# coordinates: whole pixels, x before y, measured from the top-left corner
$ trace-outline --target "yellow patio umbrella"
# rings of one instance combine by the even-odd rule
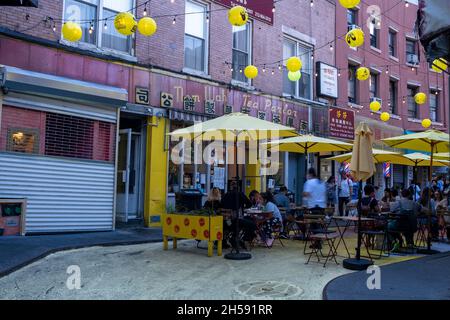
[[[394,137],[381,140],[391,147],[407,149],[419,151],[430,152],[431,154],[430,159],[429,182],[432,180],[432,170],[434,157],[434,153],[448,152],[450,151],[449,144],[450,139],[449,134],[433,129],[422,132]],[[431,232],[428,233],[427,253],[433,253],[431,250]],[[431,230],[431,217],[429,214],[428,223],[429,230]],[[431,209],[431,203],[429,200],[429,209]],[[430,193],[429,199],[431,199],[431,195]],[[430,189],[429,188],[431,194],[431,187]]]
[[[450,160],[450,152],[444,152],[442,153],[436,153],[432,156],[437,159]]]
[[[256,118],[243,113],[232,113],[210,120],[195,124],[192,126],[169,133],[170,136],[190,139],[194,140],[234,141],[236,146],[238,141],[255,140],[266,140],[270,138],[286,137],[290,137],[298,135],[295,129],[290,127],[285,126]],[[236,230],[235,234],[236,246],[235,251],[225,255],[225,258],[235,260],[243,260],[250,259],[251,255],[247,253],[240,253],[237,238],[238,237],[239,207],[239,188],[236,193],[236,204],[237,211]],[[235,158],[236,174],[238,171],[237,152],[235,152]],[[239,176],[235,179],[239,182]]]
[[[270,148],[278,147],[278,151],[305,154],[323,152],[348,151],[352,149],[353,145],[349,143],[343,142],[338,140],[323,138],[308,134],[276,141],[265,143]],[[305,159],[305,173],[306,175],[308,162]]]
[[[362,212],[361,208],[362,196],[362,182],[368,180],[376,171],[373,159],[373,134],[367,123],[361,122],[358,126],[355,132],[355,137],[350,166],[350,170],[354,178],[359,180],[358,197],[358,232],[356,254],[355,258],[346,259],[342,262],[344,267],[351,270],[366,270],[372,263],[370,260],[362,259],[360,254],[361,250],[362,235],[361,234],[361,218]]]

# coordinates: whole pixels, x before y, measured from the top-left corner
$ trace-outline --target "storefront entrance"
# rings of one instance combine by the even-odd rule
[[[143,219],[144,159],[144,152],[145,146],[143,142],[144,133],[143,119],[121,119],[121,128],[119,132],[118,158],[117,171],[117,202],[116,204],[117,220],[123,222],[127,222],[132,219]],[[130,128],[123,128],[126,126]]]

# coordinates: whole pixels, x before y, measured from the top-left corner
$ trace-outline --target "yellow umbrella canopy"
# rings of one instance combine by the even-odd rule
[[[450,160],[450,152],[444,152],[442,153],[437,153],[432,156],[436,159]]]
[[[415,166],[426,167],[431,166],[431,157],[428,155],[421,153],[413,153],[409,154],[406,154],[402,156],[412,162],[411,166]],[[432,166],[438,167],[447,166],[450,164],[450,162],[445,160],[433,160]]]
[[[383,139],[382,141],[388,145],[392,147],[420,151],[436,153],[445,152],[449,152],[449,134],[436,130],[429,130],[422,132]]]
[[[358,126],[355,132],[356,136],[353,147],[352,158],[351,157],[350,170],[354,178],[360,181],[365,181],[371,177],[376,171],[375,166],[373,160],[373,136],[372,132],[367,123],[361,122]]]
[[[277,141],[266,143],[270,148],[278,147],[278,150],[283,152],[302,153],[330,152],[339,151],[348,151],[352,149],[353,145],[348,143],[336,140],[318,137],[311,135],[304,135],[296,137],[289,138]]]
[[[410,163],[408,160],[404,159],[400,153],[382,150],[380,149],[373,149],[373,160],[375,164],[384,163],[388,163],[386,162],[392,163],[396,162],[396,164],[403,164],[402,161],[405,162],[405,165],[409,165]],[[333,160],[339,162],[348,162],[350,161],[352,157],[352,153],[347,153],[345,154],[339,155],[332,157],[326,159],[331,160]]]
[[[243,113],[232,113],[210,120],[195,124],[189,127],[177,130],[168,134],[172,136],[194,139],[228,141],[243,140],[263,140],[276,137],[290,137],[298,135],[296,129],[256,118]]]

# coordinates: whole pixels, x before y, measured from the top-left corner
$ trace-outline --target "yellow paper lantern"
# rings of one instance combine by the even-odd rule
[[[433,61],[432,69],[438,73],[442,73],[444,69],[445,72],[446,71],[448,67],[448,62],[444,59],[437,59]]]
[[[357,79],[361,81],[365,81],[365,80],[369,79],[370,75],[370,70],[368,68],[364,67],[361,67],[357,69],[356,75]]]
[[[245,25],[248,21],[248,15],[247,11],[244,7],[240,6],[235,6],[228,11],[228,18],[231,25],[236,26],[241,26]]]
[[[416,94],[414,98],[416,103],[419,105],[422,105],[426,103],[427,99],[427,97],[425,93],[421,92],[420,92]]]
[[[425,128],[429,128],[432,124],[432,121],[429,119],[424,119],[422,122],[422,126]]]
[[[65,22],[62,27],[62,32],[64,39],[68,41],[75,42],[80,40],[82,36],[82,30],[79,24],[72,22]]]
[[[356,29],[351,30],[347,33],[346,38],[345,37],[347,44],[351,47],[358,47],[363,45],[364,43],[364,38],[365,36],[363,31],[359,28],[354,28]]]
[[[349,9],[353,8],[359,4],[360,2],[360,0],[339,0],[340,4],[345,8]]]
[[[289,71],[288,74],[288,79],[293,82],[297,82],[296,81],[300,80],[301,76],[301,72],[299,71],[293,72]]]
[[[302,67],[302,62],[299,58],[294,56],[295,57],[291,57],[287,60],[286,65],[287,70],[291,72],[295,72],[299,71]]]
[[[115,17],[114,24],[116,30],[121,34],[127,36],[131,35],[136,31],[137,27],[137,23],[135,19],[134,15],[128,12],[121,12]]]
[[[155,33],[157,29],[157,25],[154,19],[153,19],[149,17],[144,17],[139,20],[137,27],[140,33],[145,36],[151,36]]]
[[[385,122],[386,122],[390,120],[390,114],[387,112],[383,112],[382,114],[381,112],[380,119]]]
[[[248,65],[244,70],[244,74],[247,78],[251,79],[256,78],[258,74],[258,68],[252,65]]]
[[[381,105],[379,101],[372,101],[370,104],[370,110],[375,113],[376,112],[377,112],[381,109]]]

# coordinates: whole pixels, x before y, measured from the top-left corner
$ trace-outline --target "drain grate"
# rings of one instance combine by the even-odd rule
[[[284,299],[299,296],[303,293],[303,289],[297,286],[287,283],[283,282],[271,281],[256,281],[242,284],[237,287],[236,290],[238,294],[251,298],[262,299],[266,298],[273,299]]]

